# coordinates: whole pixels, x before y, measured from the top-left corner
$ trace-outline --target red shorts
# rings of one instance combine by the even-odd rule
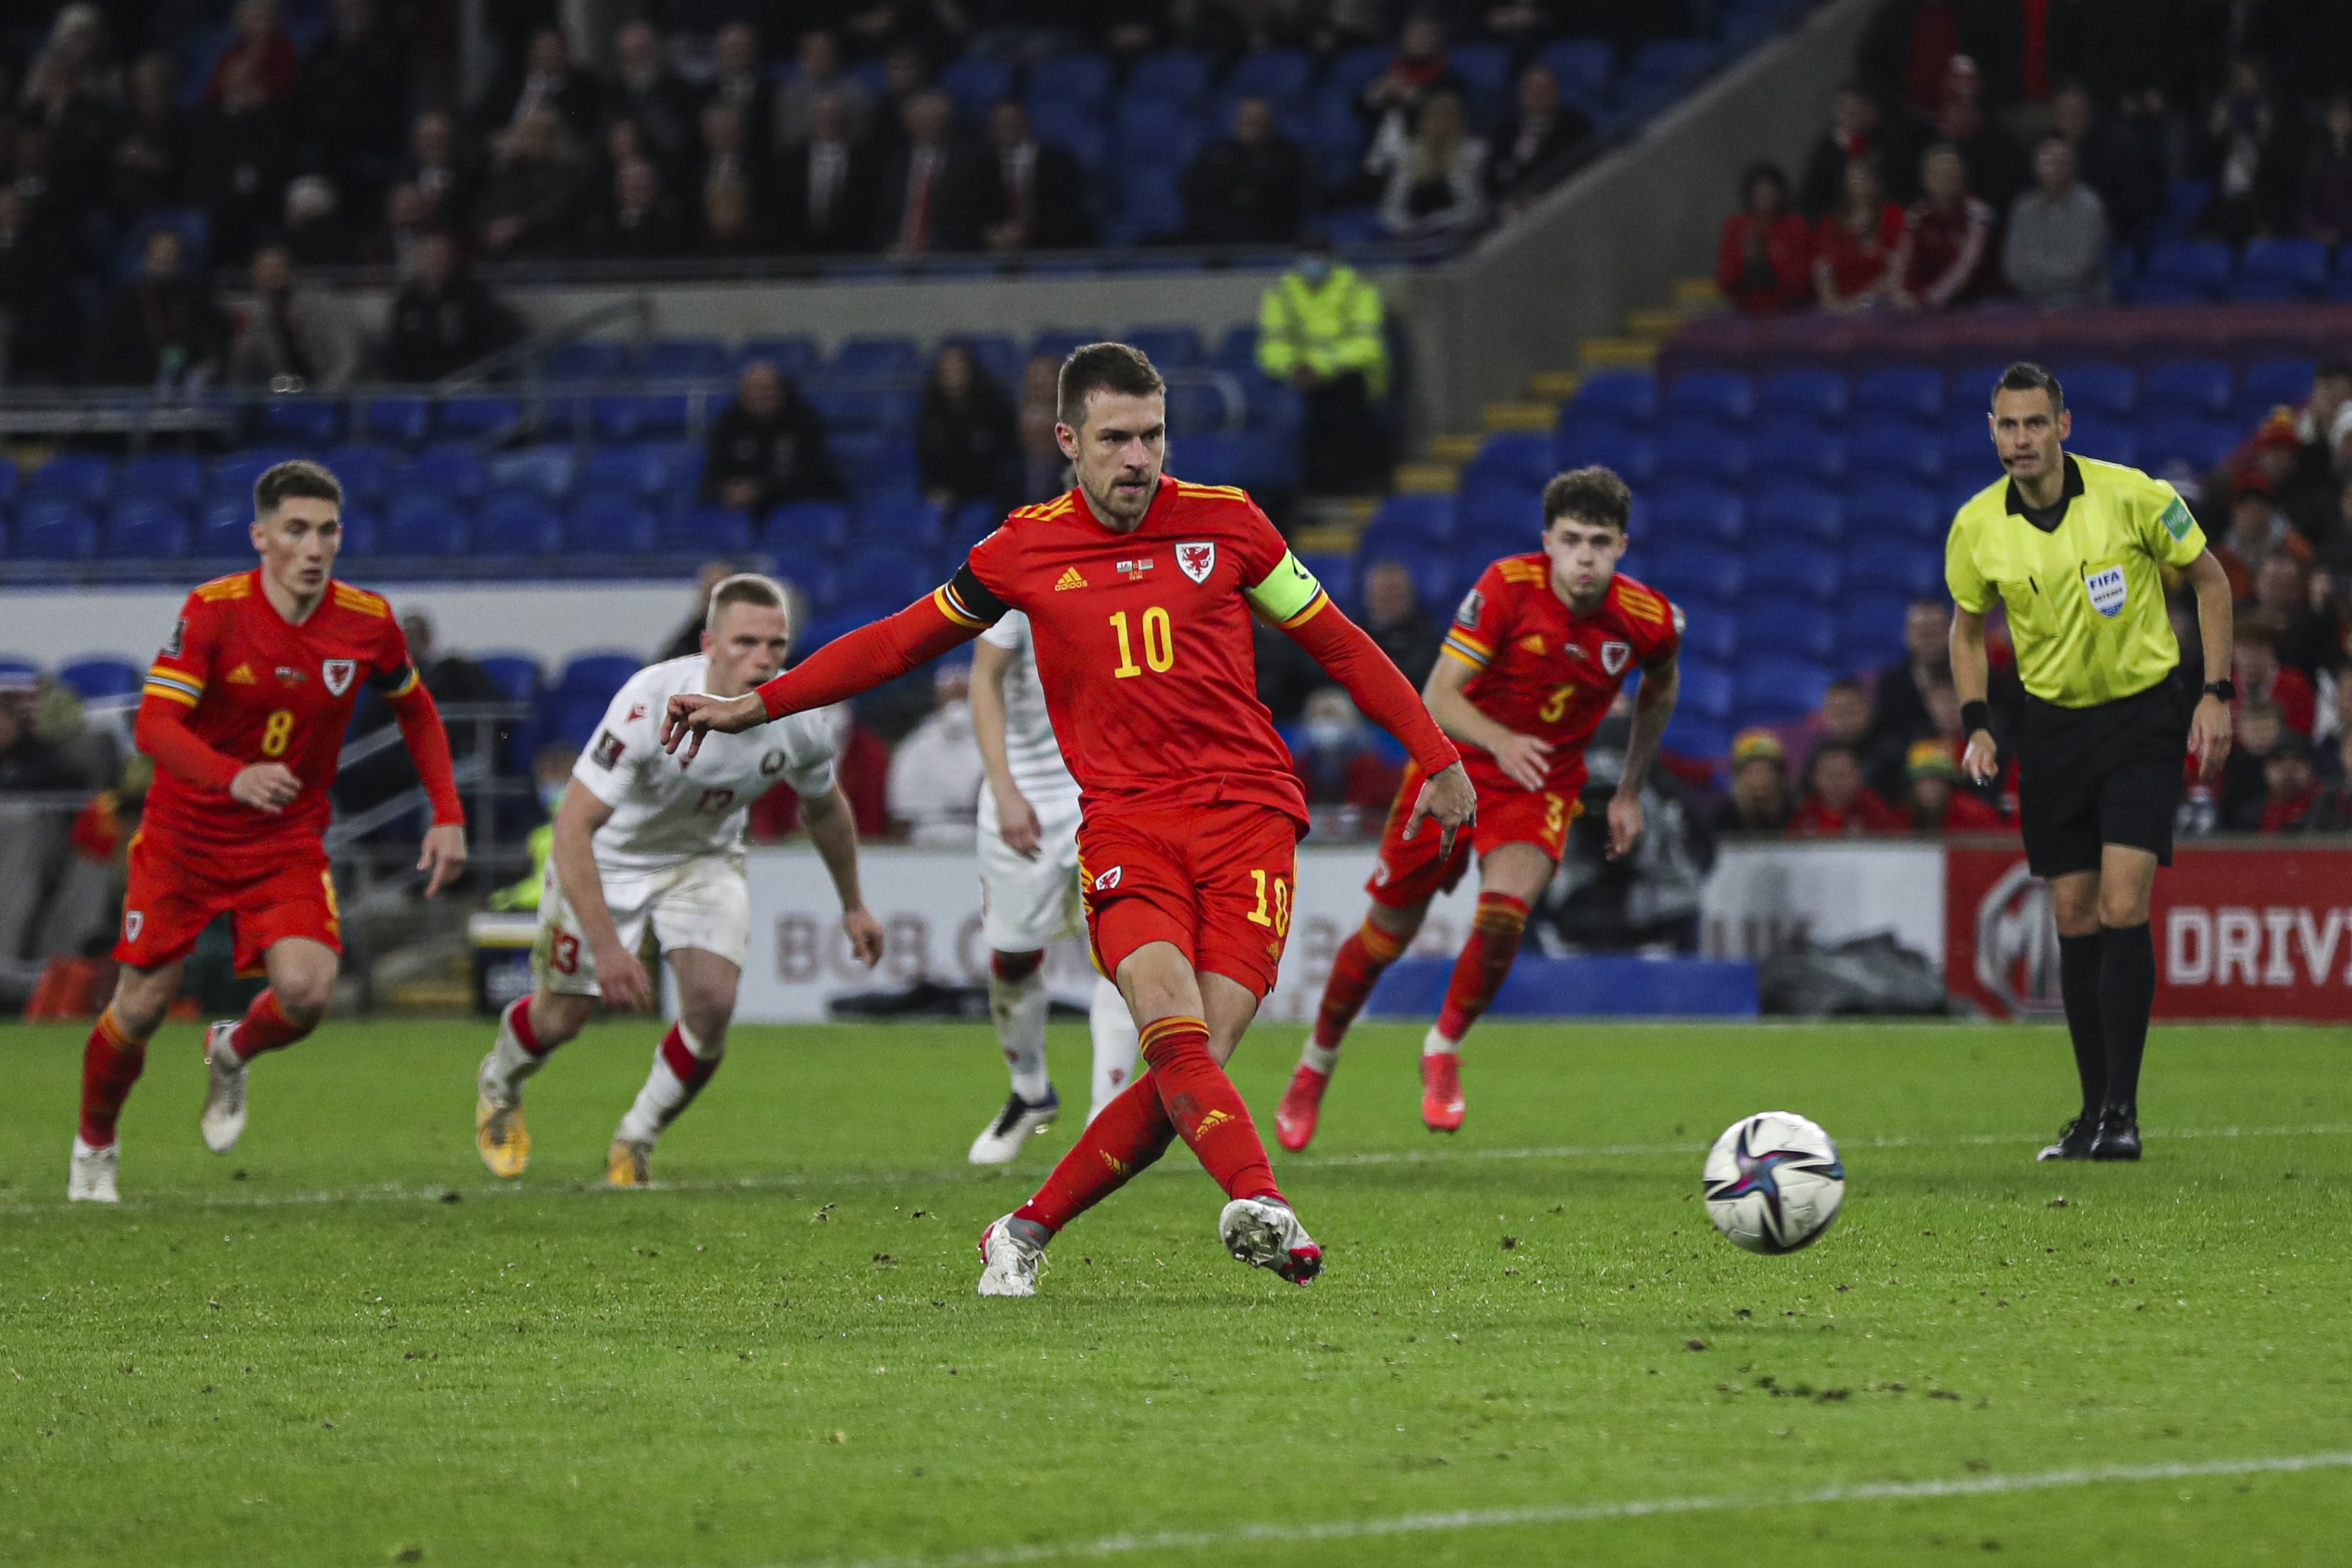
[[[1143,945],[1161,940],[1175,945],[1197,971],[1222,974],[1263,998],[1273,987],[1289,928],[1300,823],[1284,810],[1255,803],[1234,803],[1087,817],[1079,828],[1080,875],[1085,913],[1094,960],[1103,975],[1115,977],[1119,964]]]
[[[1561,859],[1567,829],[1581,812],[1581,800],[1558,791],[1513,789],[1505,794],[1480,790],[1476,819],[1469,831],[1457,834],[1451,855],[1440,855],[1441,827],[1425,816],[1412,840],[1404,840],[1403,830],[1424,779],[1415,765],[1409,763],[1381,838],[1375,868],[1366,888],[1374,904],[1398,909],[1417,907],[1456,886],[1474,858],[1480,858],[1507,843],[1527,843],[1538,848],[1555,864]]]
[[[225,911],[234,917],[234,965],[240,977],[262,974],[264,955],[278,941],[298,937],[318,942],[341,954],[340,918],[330,865],[320,852],[265,862],[257,856],[251,871],[189,858],[142,832],[131,841],[121,938],[112,954],[119,962],[138,968],[153,968],[185,958],[212,921]]]

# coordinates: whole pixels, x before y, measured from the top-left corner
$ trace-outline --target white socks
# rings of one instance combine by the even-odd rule
[[[1089,1122],[1132,1081],[1139,1051],[1139,1033],[1122,995],[1111,981],[1098,977],[1089,1015],[1093,1049],[1093,1068]]]
[[[1424,1057],[1444,1054],[1456,1054],[1458,1051],[1458,1041],[1447,1040],[1433,1026],[1425,1037],[1422,1051]]]
[[[527,996],[501,1011],[488,1074],[510,1099],[519,1092],[521,1083],[544,1065],[545,1056],[532,1054],[524,1048],[515,1031],[511,1019],[516,1008],[529,1008],[530,998]]]
[[[1334,1071],[1339,1053],[1338,1047],[1328,1048],[1318,1045],[1310,1035],[1301,1050],[1300,1065],[1310,1069],[1328,1078]]]
[[[1007,981],[992,974],[990,981],[991,1013],[1008,1066],[1013,1093],[1030,1104],[1044,1100],[1051,1087],[1046,1065],[1045,1026],[1052,1001],[1040,967],[1018,981]]]
[[[673,1025],[657,1048],[647,1080],[616,1130],[616,1139],[652,1145],[666,1127],[689,1104],[716,1070],[723,1055],[723,1042],[718,1051],[709,1051],[681,1022]]]

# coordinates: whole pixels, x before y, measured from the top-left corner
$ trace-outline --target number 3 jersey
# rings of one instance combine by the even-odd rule
[[[300,626],[288,622],[264,594],[257,569],[202,584],[187,597],[170,639],[147,674],[142,695],[187,707],[184,722],[195,737],[241,768],[268,761],[284,765],[301,783],[295,800],[277,814],[264,813],[159,767],[146,800],[142,831],[174,852],[216,869],[245,869],[291,854],[316,861],[331,815],[331,791],[345,732],[364,683],[389,698],[404,695],[419,683],[403,635],[385,599],[331,579],[319,605]]]
[[[1463,693],[1478,711],[1511,731],[1552,744],[1546,789],[1572,800],[1586,782],[1584,747],[1632,671],[1673,658],[1679,650],[1684,616],[1663,596],[1622,574],[1615,575],[1601,604],[1591,614],[1579,614],[1552,588],[1549,557],[1538,552],[1498,559],[1487,567],[1458,609],[1443,646],[1444,653],[1473,669]],[[1464,765],[1483,798],[1522,791],[1483,748],[1464,747]]]
[[[793,715],[740,734],[709,733],[693,760],[663,750],[660,731],[670,695],[708,690],[709,663],[706,655],[697,655],[649,665],[623,685],[573,770],[572,779],[614,810],[592,841],[598,867],[607,874],[628,875],[661,872],[699,857],[740,852],[750,805],[777,782],[789,783],[804,800],[832,789],[835,775],[831,716],[821,709]]]

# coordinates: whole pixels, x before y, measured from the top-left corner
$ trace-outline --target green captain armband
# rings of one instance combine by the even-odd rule
[[[1278,625],[1287,625],[1311,609],[1324,593],[1320,583],[1294,553],[1286,550],[1279,564],[1262,581],[1245,590],[1245,597],[1260,613]]]

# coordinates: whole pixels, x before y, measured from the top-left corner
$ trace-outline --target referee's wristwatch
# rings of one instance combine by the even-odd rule
[[[2226,678],[2203,684],[2202,691],[2203,695],[2216,698],[2226,704],[2233,702],[2237,695],[2233,681]]]

